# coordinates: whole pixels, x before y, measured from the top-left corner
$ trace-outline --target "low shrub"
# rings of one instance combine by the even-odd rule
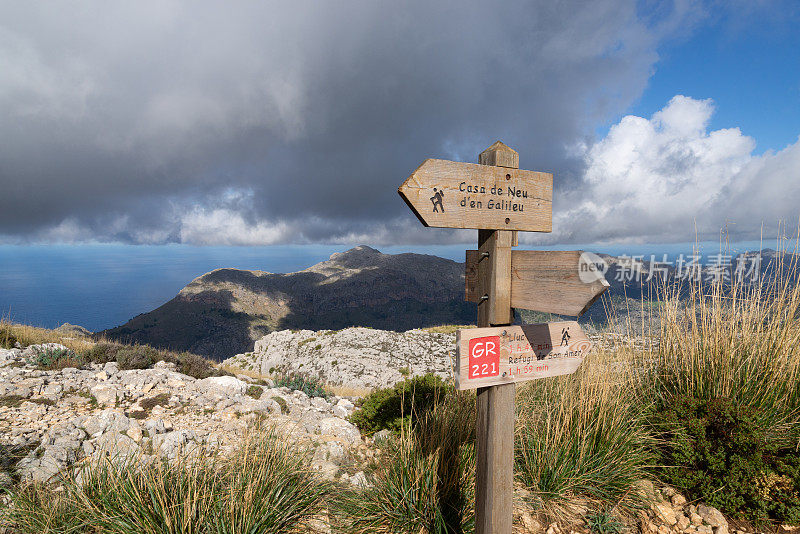
[[[256,385],[251,385],[247,388],[246,393],[247,395],[255,399],[260,399],[263,393],[263,387]]]
[[[301,391],[310,397],[319,397],[328,398],[332,395],[325,386],[323,382],[317,378],[298,373],[288,373],[277,376],[274,387],[286,387],[291,390],[296,391]]]
[[[358,427],[364,434],[371,435],[383,429],[387,429],[397,432],[402,428],[404,423],[410,422],[412,413],[419,418],[454,390],[453,386],[449,386],[439,377],[432,374],[427,374],[402,381],[389,388],[376,389],[363,398],[360,409],[350,416],[350,421]]]
[[[169,405],[170,394],[166,393],[160,393],[160,394],[140,400],[139,405],[145,412],[145,414],[149,414],[155,406],[160,406],[165,407]]]
[[[662,475],[667,482],[682,490],[692,499],[696,499],[716,507],[728,515],[758,522],[772,520],[795,524],[800,521],[800,458],[793,447],[780,446],[781,441],[768,436],[758,418],[729,399],[697,399],[685,396],[678,398],[654,416],[655,428],[661,429]]]
[[[0,323],[0,348],[10,349],[15,347],[15,345],[18,341],[16,337],[12,332],[10,327],[5,323]]]
[[[145,369],[151,367],[158,360],[159,352],[155,349],[146,345],[132,345],[130,346],[123,346],[118,349],[116,353],[116,360],[119,367],[122,370]]]
[[[84,354],[89,361],[96,364],[103,364],[114,361],[117,361],[117,354],[122,347],[124,346],[119,344],[106,342],[98,342],[88,349]]]
[[[214,366],[212,362],[198,355],[191,353],[185,352],[175,355],[174,357],[178,372],[191,376],[198,379],[202,379],[215,376],[221,376],[230,375],[230,373],[219,369]]]
[[[290,413],[290,410],[287,403],[285,399],[279,396],[273,396],[272,395],[271,400],[275,401],[279,406],[281,410],[281,413],[285,415]]]
[[[626,525],[612,512],[606,509],[602,509],[595,513],[590,513],[585,516],[586,525],[593,534],[622,534],[626,529]]]
[[[165,350],[156,349],[147,345],[126,345],[110,342],[99,342],[85,351],[86,358],[93,363],[102,364],[109,362],[116,361],[121,369],[142,369],[151,367],[157,362],[161,360],[175,364],[177,372],[200,379],[216,376],[230,375],[230,373],[216,368],[210,360],[189,352],[177,353]]]
[[[15,395],[10,395],[0,396],[0,406],[7,407],[11,407],[15,408],[20,406],[27,398],[20,395]]]

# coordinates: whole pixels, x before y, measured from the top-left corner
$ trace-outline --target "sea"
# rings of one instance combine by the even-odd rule
[[[167,302],[196,277],[217,268],[233,268],[281,273],[301,270],[357,245],[279,245],[258,247],[194,246],[180,244],[156,245],[87,244],[83,245],[0,245],[0,318],[52,329],[64,323],[80,325],[92,331],[98,331],[123,324],[136,315],[147,312]],[[667,255],[671,258],[683,253],[691,253],[696,244],[678,243],[666,245],[569,245],[546,248],[556,250],[587,250],[615,255]],[[383,252],[392,254],[410,252],[435,255],[463,262],[466,244],[442,245],[373,246]],[[734,250],[758,250],[761,243],[749,242],[735,245]],[[719,251],[719,243],[702,243],[701,251],[711,253]]]

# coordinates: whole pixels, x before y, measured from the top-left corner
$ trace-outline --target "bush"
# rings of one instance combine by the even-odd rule
[[[780,447],[780,442],[769,437],[757,418],[728,399],[704,400],[681,396],[654,416],[655,427],[663,429],[662,440],[662,474],[669,483],[683,490],[693,499],[697,499],[716,507],[728,515],[755,521],[775,520],[796,525],[800,520],[800,459],[793,448]]]
[[[120,370],[145,369],[151,367],[157,361],[159,354],[157,350],[145,345],[135,345],[131,346],[123,346],[118,349],[116,353],[116,360]]]
[[[148,414],[157,406],[167,407],[169,405],[170,393],[161,393],[152,397],[145,398],[139,401],[139,404],[146,414]]]
[[[87,350],[85,353],[86,358],[91,362],[97,364],[103,364],[117,360],[117,354],[123,346],[118,344],[106,342],[98,342]]]
[[[286,387],[294,391],[301,391],[310,397],[318,397],[329,398],[331,394],[324,385],[322,381],[317,378],[297,373],[289,373],[278,376],[275,380],[274,387]]]
[[[375,390],[364,398],[361,404],[361,408],[350,417],[350,421],[357,426],[364,434],[371,435],[383,429],[387,429],[397,432],[402,428],[404,423],[410,422],[412,413],[419,417],[455,390],[449,386],[439,377],[432,374],[427,374],[402,381],[389,388]]]
[[[191,353],[185,352],[179,354],[174,357],[178,372],[191,376],[197,379],[202,379],[215,376],[222,376],[231,374],[217,369],[210,361],[198,355]]]

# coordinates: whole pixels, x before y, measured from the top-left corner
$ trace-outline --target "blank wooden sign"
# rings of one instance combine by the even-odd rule
[[[574,373],[592,348],[593,344],[574,320],[549,323],[459,330],[457,334],[456,365],[456,387],[461,390],[525,381]]]
[[[398,192],[419,219],[425,226],[434,227],[512,230],[552,232],[552,201],[553,175],[548,173],[435,159],[426,159],[399,188]]]
[[[594,262],[596,256],[580,251],[536,251],[512,250],[511,255],[511,307],[570,316],[581,316],[610,286]],[[466,250],[465,300],[472,302],[480,302],[481,298],[486,292],[479,275],[479,263],[484,260],[479,251],[475,250]]]

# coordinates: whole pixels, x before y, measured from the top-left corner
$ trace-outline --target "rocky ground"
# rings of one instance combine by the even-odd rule
[[[355,409],[353,397],[315,397],[242,374],[198,379],[176,372],[174,364],[161,361],[150,369],[120,370],[117,363],[87,364],[80,368],[41,370],[32,363],[38,352],[64,348],[56,343],[0,350],[0,488],[21,482],[50,480],[56,473],[84,458],[94,459],[104,454],[175,458],[193,450],[232,451],[255,421],[266,421],[280,427],[292,441],[313,451],[312,465],[327,478],[356,486],[368,486],[371,478],[361,470],[372,458],[380,459],[379,439],[362,438],[357,428],[346,419]],[[454,334],[415,330],[401,334],[352,327],[339,332],[277,332],[260,340],[257,354],[232,359],[229,363],[253,362],[253,368],[266,371],[265,366],[283,366],[300,371],[315,371],[344,384],[352,377],[360,377],[363,388],[389,384],[407,374],[434,373],[448,375]],[[751,527],[729,525],[719,510],[697,503],[690,503],[673,489],[642,481],[641,488],[651,502],[626,529],[647,534],[740,534],[759,531]],[[577,514],[578,523],[543,523],[526,511],[517,513],[515,533],[558,534],[616,531],[605,525],[591,525],[589,514]],[[318,532],[331,532],[324,524]]]
[[[49,344],[0,351],[0,452],[4,453],[7,472],[0,472],[0,486],[12,483],[10,472],[15,468],[22,480],[43,481],[79,459],[105,453],[157,455],[173,457],[201,446],[208,450],[231,448],[255,420],[266,420],[283,428],[294,441],[313,447],[315,467],[331,478],[350,477],[339,469],[348,451],[365,449],[359,430],[345,419],[355,409],[351,399],[340,397],[309,397],[301,391],[271,387],[270,381],[257,381],[244,375],[215,377],[198,380],[175,371],[173,363],[159,362],[152,369],[120,370],[116,363],[89,364],[80,369],[72,368],[50,371],[40,370],[28,362],[36,352],[61,346]]]
[[[354,392],[363,392],[378,387],[388,387],[407,377],[432,373],[446,379],[451,378],[454,364],[456,339],[455,328],[434,329],[420,329],[398,332],[359,327],[340,330],[300,331],[284,330],[271,333],[256,341],[253,351],[238,355],[223,361],[223,365],[249,370],[268,375],[279,373],[298,373],[313,376],[328,384],[348,386]],[[589,334],[596,346],[610,347],[616,344],[641,342],[622,334],[606,332]]]
[[[455,333],[444,333],[434,330],[410,330],[405,333],[358,327],[340,330],[300,331],[283,330],[271,333],[256,341],[254,350],[225,360],[223,364],[251,370],[264,374],[273,374],[277,372],[296,372],[314,376],[334,385],[346,385],[357,390],[391,386],[405,377],[433,373],[445,378],[452,376],[455,346]]]
[[[657,486],[649,481],[642,480],[638,484],[638,490],[651,504],[637,512],[636,520],[627,524],[610,522],[604,523],[596,523],[597,519],[585,514],[587,520],[582,524],[565,525],[557,523],[543,524],[528,513],[521,513],[514,533],[523,534],[543,533],[548,534],[576,534],[590,532],[602,533],[615,532],[639,532],[643,534],[742,534],[760,532],[757,528],[731,525],[721,512],[715,508],[701,504],[687,502],[685,497],[669,486]],[[784,532],[792,532],[795,528],[786,526],[778,530]],[[576,503],[574,511],[581,515],[581,505]]]

